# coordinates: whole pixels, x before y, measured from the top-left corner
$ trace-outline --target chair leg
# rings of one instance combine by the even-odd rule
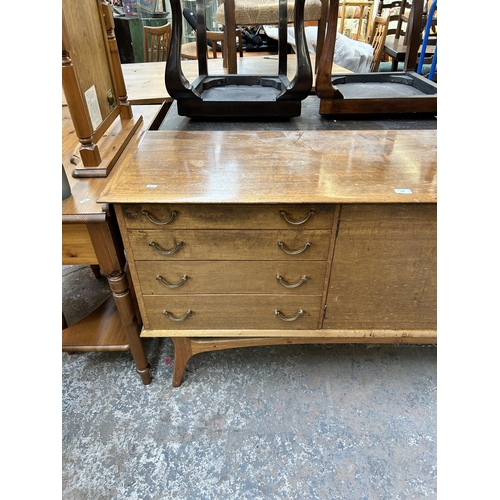
[[[236,32],[237,37],[239,41],[239,51],[240,57],[243,57],[243,48],[242,33],[241,29],[237,29]]]
[[[100,266],[98,265],[90,265],[90,267],[92,271],[97,279],[101,278],[102,274],[101,276]]]

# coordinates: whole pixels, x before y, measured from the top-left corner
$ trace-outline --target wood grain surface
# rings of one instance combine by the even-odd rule
[[[137,149],[126,154],[118,176],[112,178],[100,197],[100,202],[126,203],[250,203],[413,203],[436,202],[437,138],[437,130],[365,130],[359,131],[321,130],[317,131],[201,131],[197,132],[151,131],[146,134]]]
[[[343,205],[340,225],[336,243],[328,295],[327,312],[324,324],[324,329],[369,329],[373,328],[414,329],[429,329],[437,327],[437,208],[435,204],[405,205]]]

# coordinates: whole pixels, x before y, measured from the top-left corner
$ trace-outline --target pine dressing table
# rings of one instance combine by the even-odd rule
[[[113,178],[114,172],[107,178],[74,178],[71,174],[74,167],[72,157],[78,143],[68,107],[62,106],[62,163],[69,181],[72,193],[70,197],[62,201],[62,265],[96,265],[101,273],[107,276],[112,294],[103,304],[76,323],[68,325],[63,314],[62,340],[62,351],[67,353],[99,351],[131,351],[138,374],[145,385],[151,382],[150,369],[143,345],[139,336],[141,323],[133,288],[129,283],[123,246],[114,215],[110,208],[97,203],[97,198],[109,179]],[[135,114],[143,116],[143,123],[127,148],[135,147],[136,143],[161,111],[161,105],[133,106]]]

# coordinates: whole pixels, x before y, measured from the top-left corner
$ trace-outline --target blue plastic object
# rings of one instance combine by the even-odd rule
[[[422,44],[422,48],[420,56],[419,63],[417,69],[417,73],[421,74],[424,61],[425,53],[427,46],[430,31],[434,14],[437,7],[437,0],[434,0],[431,6],[429,11],[428,16],[424,37]],[[433,79],[435,73],[437,62],[437,41],[436,46],[433,58],[431,64],[430,73],[429,71],[428,79]]]

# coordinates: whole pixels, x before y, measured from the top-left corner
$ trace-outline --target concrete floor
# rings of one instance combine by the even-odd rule
[[[254,500],[295,499],[314,500],[437,499],[436,414],[437,387],[436,346],[384,346],[344,345],[280,346],[238,349],[197,355],[189,361],[183,384],[178,388],[172,388],[173,348],[170,338],[144,340],[154,379],[145,387],[136,373],[130,353],[102,353],[62,354],[62,498],[66,500],[150,500],[171,499],[194,500]],[[104,299],[108,292],[105,278],[97,279],[87,266],[63,266],[63,310],[70,324]]]

